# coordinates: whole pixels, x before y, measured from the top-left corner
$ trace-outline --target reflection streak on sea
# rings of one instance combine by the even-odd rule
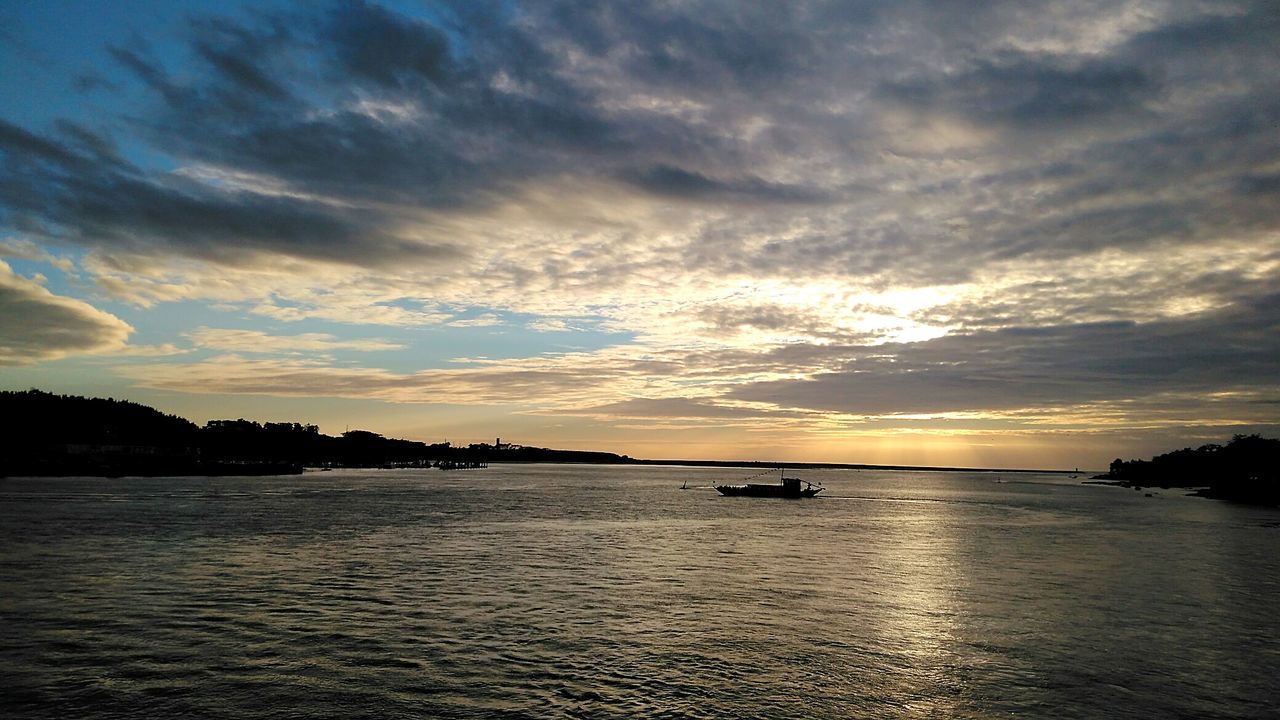
[[[1280,623],[1269,610],[1279,588],[1280,513],[1167,494],[1152,498],[1035,475],[1018,484],[997,484],[986,474],[815,472],[831,496],[801,501],[720,497],[707,486],[741,477],[727,469],[512,466],[460,473],[352,471],[257,479],[0,480],[4,633],[0,643],[6,717],[780,717],[1263,717],[1280,702]]]

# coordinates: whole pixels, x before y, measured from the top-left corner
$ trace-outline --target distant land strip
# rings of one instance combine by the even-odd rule
[[[633,464],[708,467],[760,468],[817,469],[872,470],[914,471],[931,472],[970,472],[1042,474],[1085,474],[1092,471],[1050,469],[1002,468],[989,468],[946,466],[928,466],[811,462],[702,460],[670,460],[643,459],[626,461]]]

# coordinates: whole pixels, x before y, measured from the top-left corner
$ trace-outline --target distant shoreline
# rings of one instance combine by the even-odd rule
[[[791,469],[892,470],[897,471],[944,472],[972,472],[993,473],[1087,475],[1088,471],[1041,469],[1011,468],[993,468],[942,466],[889,465],[875,464],[815,462],[740,461],[706,460],[668,460],[632,459],[629,464],[682,466],[689,467],[775,468],[784,467]]]
[[[942,466],[886,465],[839,463],[696,460],[665,460],[633,459],[615,462],[548,460],[508,460],[498,459],[492,464],[527,465],[575,465],[652,466],[769,469],[784,467],[793,470],[865,470],[919,472],[952,472],[1072,475],[1079,471],[1014,468],[985,468]],[[185,472],[162,473],[152,472],[131,472],[126,468],[115,468],[107,474],[84,468],[82,472],[69,472],[65,474],[46,474],[0,473],[0,477],[33,477],[52,478],[89,477],[115,479],[122,477],[204,477],[294,475],[307,471],[334,470],[390,470],[425,469],[419,466],[340,466],[302,465],[284,472],[274,472],[263,464],[254,467],[221,467],[214,471],[187,467]],[[1122,483],[1087,481],[1084,484],[1117,485]]]

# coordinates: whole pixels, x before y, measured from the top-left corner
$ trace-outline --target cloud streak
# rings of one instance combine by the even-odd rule
[[[371,352],[403,349],[403,345],[376,339],[343,340],[326,333],[305,333],[293,335],[271,335],[262,331],[210,328],[204,327],[186,334],[192,344],[200,348],[226,352],[263,354],[325,352],[340,350]]]

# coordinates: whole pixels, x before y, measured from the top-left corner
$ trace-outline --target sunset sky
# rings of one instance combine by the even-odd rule
[[[198,421],[238,417],[318,423],[327,434],[355,428],[432,442],[503,441],[651,457],[1085,468],[1251,432],[1280,432],[1280,3],[1262,2],[383,2],[47,2],[0,5],[0,387],[126,398]]]

